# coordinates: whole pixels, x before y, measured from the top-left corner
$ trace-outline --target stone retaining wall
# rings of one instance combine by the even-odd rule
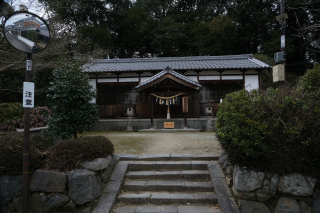
[[[296,173],[281,176],[277,174],[272,174],[251,170],[245,167],[238,165],[231,165],[228,161],[227,153],[224,150],[219,157],[219,162],[226,175],[226,181],[231,190],[237,198],[241,212],[248,213],[253,213],[257,212],[262,213],[268,213],[272,212],[277,213],[320,213],[320,191],[315,188],[317,180],[316,178]]]
[[[73,212],[76,210],[81,213],[89,213],[94,208],[99,197],[111,174],[111,172],[115,165],[119,162],[120,158],[117,154],[112,157],[110,156],[107,158],[98,158],[91,162],[86,162],[82,163],[82,169],[73,170],[68,175],[63,173],[41,170],[37,170],[33,173],[29,182],[29,188],[30,192],[29,201],[29,211],[33,213],[52,212],[60,211],[65,212]],[[0,176],[0,213],[22,212],[22,197],[21,193],[23,176],[5,176]]]

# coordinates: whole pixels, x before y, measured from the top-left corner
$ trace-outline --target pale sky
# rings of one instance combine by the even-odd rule
[[[41,17],[45,15],[45,11],[42,5],[42,4],[39,3],[38,0],[3,0],[8,3],[14,7],[15,11],[19,11],[19,5],[25,5],[28,9],[28,11],[37,15]]]

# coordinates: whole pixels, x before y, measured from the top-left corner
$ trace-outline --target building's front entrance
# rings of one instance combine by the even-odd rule
[[[176,82],[171,79],[167,79],[161,82],[143,90],[139,92],[140,99],[140,103],[141,109],[139,110],[142,118],[147,117],[149,113],[153,113],[153,118],[167,118],[167,113],[169,108],[171,118],[183,118],[184,114],[182,108],[182,97],[188,97],[188,110],[187,117],[195,117],[199,116],[199,94],[197,90],[188,87],[183,85]],[[166,98],[169,98],[167,102]],[[163,97],[163,99],[160,98]],[[175,97],[171,98],[170,97]]]

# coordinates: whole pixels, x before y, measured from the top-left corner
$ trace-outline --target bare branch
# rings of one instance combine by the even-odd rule
[[[3,72],[9,70],[20,63],[25,62],[23,61],[27,61],[26,60],[25,56],[24,59],[17,63],[14,63],[0,69],[0,72]]]
[[[51,57],[54,56],[65,55],[73,53],[75,53],[75,51],[69,51],[71,52],[61,53],[53,54],[45,55],[41,55],[37,57],[34,57],[34,60],[41,58]]]

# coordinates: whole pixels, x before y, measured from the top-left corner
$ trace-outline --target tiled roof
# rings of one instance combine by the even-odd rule
[[[141,83],[137,86],[134,88],[138,89],[138,88],[148,84],[148,83],[152,82],[168,73],[184,81],[196,86],[200,88],[202,86],[195,81],[189,78],[174,71],[169,67],[167,67],[162,71],[160,72],[146,80]]]
[[[215,56],[202,56],[180,57],[147,58],[140,58],[118,59],[104,59],[94,60],[90,63],[83,66],[83,72],[119,72],[142,71],[160,71],[164,69],[168,66],[175,70],[191,70],[234,69],[271,69],[271,66],[263,62],[256,59],[250,54],[243,55]]]

